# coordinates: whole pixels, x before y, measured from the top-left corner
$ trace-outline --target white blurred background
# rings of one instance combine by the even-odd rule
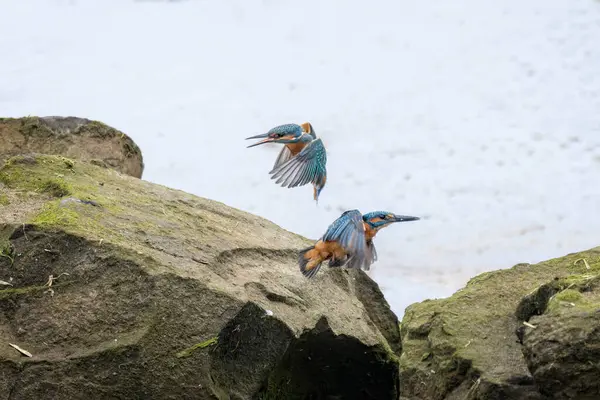
[[[599,245],[600,101],[600,2],[592,0],[457,0],[452,2],[279,0],[177,1],[89,0],[0,0],[0,116],[50,115],[77,116],[100,120],[129,134],[141,146],[146,164],[144,179],[183,190],[261,215],[290,230],[315,239],[346,209],[381,210],[424,217],[421,221],[391,226],[376,237],[379,259],[370,274],[381,286],[392,307],[401,318],[406,306],[422,299],[449,296],[475,274],[524,262],[531,263]],[[246,149],[246,138],[283,123],[310,121],[328,148],[328,181],[317,206],[312,199],[312,186],[286,190],[274,184],[268,174],[279,149],[275,146]]]

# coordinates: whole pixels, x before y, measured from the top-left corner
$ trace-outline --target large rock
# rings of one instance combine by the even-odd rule
[[[311,242],[258,217],[217,203],[81,161],[46,154],[11,157],[0,170],[0,279],[10,285],[0,286],[0,399],[397,399],[399,394],[399,366],[400,334],[397,321],[376,284],[361,271],[326,270],[311,282],[303,277],[296,266],[297,251]],[[31,353],[32,357],[23,355],[9,343]]]
[[[588,251],[551,260],[534,265],[520,264],[510,269],[485,273],[474,278],[461,290],[447,299],[425,301],[408,307],[402,322],[401,394],[412,399],[600,399],[600,247]]]
[[[76,117],[26,117],[24,118],[0,118],[0,166],[9,157],[31,153],[38,153],[63,156],[92,162],[99,165],[114,169],[120,172],[141,179],[144,167],[141,151],[132,139],[125,134],[100,122]]]
[[[530,326],[524,329],[521,335],[527,364],[542,394],[557,399],[600,399],[600,274],[596,271],[586,271],[587,273],[569,276],[544,285],[525,300],[523,309],[527,312],[524,317],[534,314],[529,320]]]

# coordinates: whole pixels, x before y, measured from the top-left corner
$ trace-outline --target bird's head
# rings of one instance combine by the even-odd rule
[[[286,144],[299,142],[304,132],[302,125],[292,124],[284,124],[270,129],[267,133],[261,134],[246,138],[246,140],[251,139],[264,139],[246,147],[252,147],[267,143],[279,143]]]
[[[363,221],[368,224],[372,229],[378,230],[391,224],[397,222],[402,222],[415,221],[421,219],[418,217],[401,215],[397,215],[393,213],[385,211],[375,211],[363,215]]]

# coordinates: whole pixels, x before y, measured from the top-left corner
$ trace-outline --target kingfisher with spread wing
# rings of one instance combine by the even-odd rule
[[[324,235],[312,246],[300,251],[298,260],[301,273],[308,278],[315,277],[323,262],[329,260],[328,267],[339,267],[346,265],[350,268],[358,268],[369,271],[371,265],[378,259],[373,240],[379,230],[396,222],[417,221],[419,217],[399,215],[384,211],[371,212],[363,215],[357,210],[350,210],[345,212],[329,226]]]
[[[249,146],[252,147],[267,143],[280,143],[284,145],[278,156],[272,170],[268,173],[272,175],[271,179],[277,179],[276,183],[284,187],[292,188],[312,183],[314,190],[313,197],[316,202],[326,182],[327,177],[326,168],[327,157],[325,148],[321,139],[316,137],[315,131],[310,123],[306,122],[302,124],[286,124],[277,126],[271,129],[266,133],[246,138],[247,139],[264,139]]]

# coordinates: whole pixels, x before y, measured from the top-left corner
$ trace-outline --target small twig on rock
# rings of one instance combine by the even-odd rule
[[[479,386],[481,382],[481,377],[479,377],[473,384],[469,389],[465,397],[466,398],[470,398],[472,393],[475,393]]]
[[[67,273],[61,273],[59,276],[55,277],[52,276],[54,275],[49,275],[49,276],[48,280],[44,286],[52,287],[53,281],[57,280],[59,278],[63,275],[70,275]]]
[[[48,286],[48,289],[44,292],[49,292],[52,297],[53,297],[54,293],[54,291],[51,287],[54,281],[61,277],[63,275],[70,275],[67,273],[61,273],[59,276],[55,277],[52,276],[54,275],[49,275],[49,276],[48,280],[44,286]]]
[[[523,321],[523,325],[524,325],[530,328],[535,329],[536,327],[536,326],[526,321]]]
[[[527,294],[527,296],[530,296],[537,292],[543,285],[542,283],[541,285],[539,285]]]
[[[24,222],[22,226],[24,236],[27,241],[29,241],[29,240],[26,234],[26,229],[25,229],[26,227]]]
[[[23,349],[16,345],[15,344],[9,343],[9,345],[18,351],[22,354],[28,357],[32,357],[32,354],[29,352]]]
[[[573,264],[576,265],[579,261],[583,261],[584,264],[587,270],[589,270],[591,269],[586,259],[585,258],[582,258],[575,260]]]

